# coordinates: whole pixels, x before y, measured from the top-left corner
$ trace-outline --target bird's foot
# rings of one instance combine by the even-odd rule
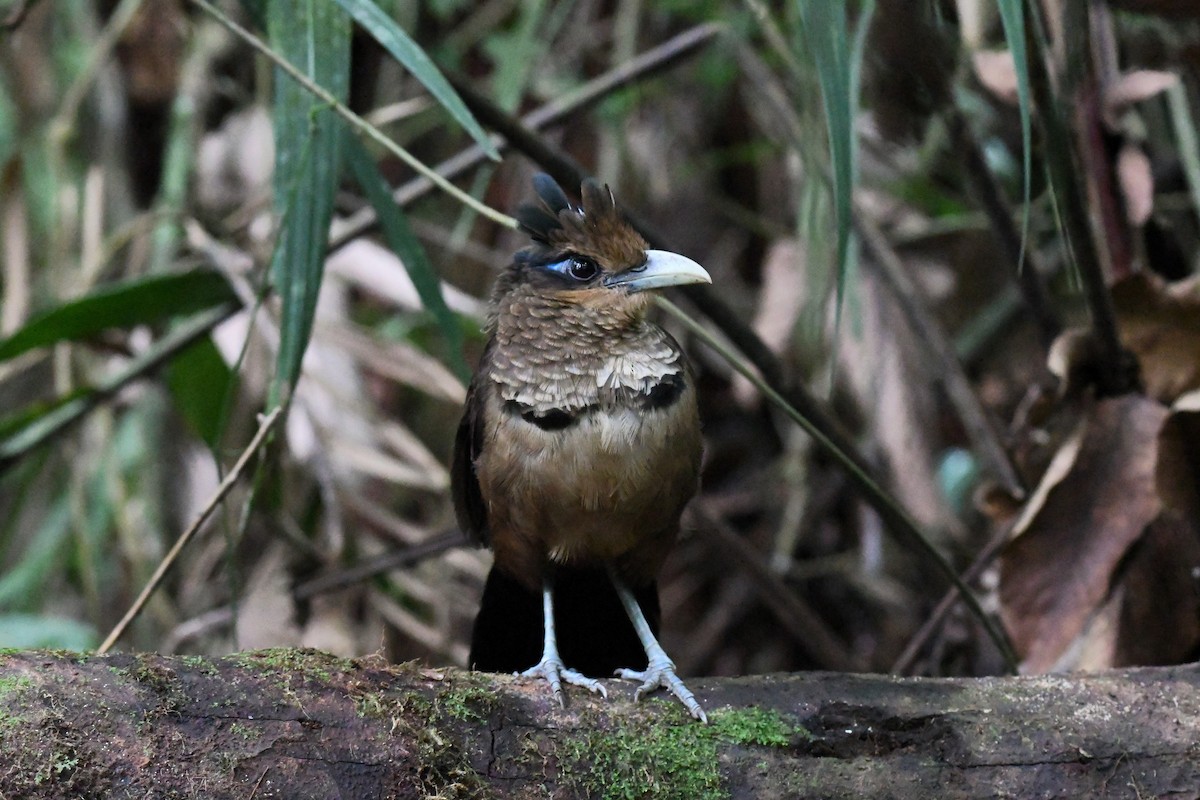
[[[565,709],[565,695],[561,686],[564,681],[570,684],[585,688],[594,693],[599,693],[602,697],[607,698],[607,691],[603,685],[598,679],[590,678],[575,670],[566,668],[561,660],[554,658],[544,658],[537,665],[520,673],[521,677],[540,677],[549,683],[555,698],[561,707]]]
[[[635,700],[640,701],[642,697],[659,688],[669,689],[685,706],[693,717],[707,724],[707,716],[693,694],[676,674],[674,663],[667,659],[652,659],[645,671],[638,671],[626,668],[617,670],[615,674],[622,679],[642,682],[635,693]]]

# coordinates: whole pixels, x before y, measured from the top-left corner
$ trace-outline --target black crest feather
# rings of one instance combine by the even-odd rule
[[[516,216],[521,228],[534,239],[545,244],[551,244],[553,232],[561,228],[559,213],[572,208],[567,196],[553,178],[544,173],[537,173],[533,179],[533,186],[536,194],[541,202],[537,205],[523,204],[517,209]]]
[[[546,173],[537,173],[532,180],[535,192],[551,211],[556,213],[570,206],[568,198],[554,179]]]

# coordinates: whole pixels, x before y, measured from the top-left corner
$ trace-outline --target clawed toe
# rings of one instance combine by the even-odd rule
[[[615,675],[621,679],[642,682],[635,692],[635,701],[639,701],[645,696],[659,688],[666,688],[682,702],[693,717],[707,724],[707,716],[693,694],[676,674],[674,664],[668,660],[664,663],[651,663],[644,672],[625,668],[616,670]]]
[[[521,677],[542,678],[549,683],[554,696],[560,707],[565,708],[565,694],[562,688],[563,682],[581,687],[607,698],[607,690],[599,680],[590,678],[575,670],[566,668],[560,660],[554,659],[544,659],[536,665],[520,673]]]

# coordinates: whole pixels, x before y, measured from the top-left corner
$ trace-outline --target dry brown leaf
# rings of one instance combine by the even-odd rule
[[[1114,284],[1111,290],[1122,345],[1136,357],[1146,394],[1168,405],[1187,392],[1200,388],[1200,276],[1168,284],[1153,274],[1143,272],[1126,277]],[[1064,332],[1051,346],[1047,367],[1062,381],[1060,396],[1073,396],[1095,383],[1102,365],[1103,352],[1089,329],[1075,328]]]
[[[1062,448],[1029,503],[1001,563],[1001,611],[1027,672],[1180,663],[1192,657],[1200,640],[1200,451],[1200,391],[1183,396],[1170,411],[1143,397],[1131,396],[1103,401],[1092,406],[1076,432]]]
[[[1200,279],[1196,278],[1169,284],[1151,275],[1140,273],[1123,279],[1112,287],[1112,296],[1117,313],[1122,344],[1136,355],[1140,364],[1142,378],[1147,394],[1169,405],[1185,393],[1200,388]]]
[[[1153,210],[1154,202],[1154,182],[1150,160],[1140,146],[1126,142],[1121,148],[1117,157],[1116,170],[1119,183],[1124,200],[1127,219],[1134,226],[1141,227],[1149,218]]]
[[[1200,455],[1200,390],[1184,395],[1174,404],[1158,438],[1157,489],[1163,508],[1127,561],[1121,581],[1128,589],[1112,666],[1179,663],[1193,658],[1200,638]]]
[[[838,371],[843,375],[861,410],[871,421],[876,434],[874,444],[887,467],[893,490],[909,511],[923,526],[953,532],[957,522],[937,481],[937,466],[934,455],[945,447],[938,427],[929,423],[938,413],[938,397],[932,382],[912,379],[924,366],[923,345],[906,322],[891,294],[874,275],[864,271],[857,288],[860,322],[856,331],[844,323],[840,334]]]
[[[1009,51],[977,51],[972,58],[973,66],[979,83],[1001,101],[1011,105],[1017,105],[1019,101],[1017,77],[1013,57]]]
[[[1101,355],[1100,348],[1089,328],[1071,328],[1059,335],[1051,345],[1047,358],[1047,367],[1052,374],[1059,379],[1059,397],[1073,397],[1095,382],[1097,375],[1097,362]]]
[[[758,307],[751,325],[767,347],[777,354],[783,353],[790,341],[800,314],[809,296],[804,278],[806,253],[793,238],[777,240],[769,248],[762,269],[762,287],[758,295]],[[747,379],[737,374],[734,380],[734,394],[742,404],[747,405],[757,396],[757,391]]]
[[[171,101],[178,90],[183,59],[187,51],[187,16],[179,0],[151,0],[142,4],[122,33],[114,50],[124,71],[127,90],[131,101],[136,104],[165,104]]]
[[[1111,5],[1118,8],[1142,14],[1150,14],[1177,19],[1200,18],[1200,4],[1193,0],[1110,0]]]
[[[1157,437],[1167,412],[1160,404],[1135,395],[1096,402],[1057,455],[1014,528],[1014,537],[1000,559],[1000,611],[1026,672],[1043,672],[1060,665],[1059,660],[1106,602],[1118,566],[1161,510],[1156,488]]]
[[[1151,70],[1135,70],[1122,75],[1105,89],[1103,101],[1103,112],[1105,123],[1115,131],[1119,119],[1132,105],[1150,98],[1166,90],[1178,82],[1179,78],[1175,73]]]

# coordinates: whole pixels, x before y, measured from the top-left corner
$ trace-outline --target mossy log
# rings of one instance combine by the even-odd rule
[[[1200,671],[1193,667],[1149,668],[1076,676],[969,679],[901,679],[884,676],[818,673],[688,681],[708,711],[711,725],[698,724],[668,697],[634,704],[629,686],[610,681],[608,700],[574,689],[566,711],[553,704],[543,685],[510,677],[384,663],[374,659],[345,660],[312,651],[272,650],[217,658],[10,652],[0,654],[0,798],[421,798],[546,797],[689,798],[885,798],[1200,797]]]

